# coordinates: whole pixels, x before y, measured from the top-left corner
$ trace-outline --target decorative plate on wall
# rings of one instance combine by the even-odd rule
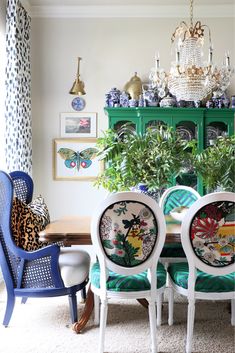
[[[77,111],[80,111],[84,109],[85,105],[85,100],[83,98],[79,97],[76,97],[72,100],[71,104],[73,109]]]

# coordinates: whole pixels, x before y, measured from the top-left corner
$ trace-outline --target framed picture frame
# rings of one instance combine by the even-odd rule
[[[61,137],[68,138],[81,138],[79,137],[86,138],[93,138],[97,136],[97,128],[96,124],[97,118],[97,113],[93,112],[89,113],[90,112],[71,112],[69,113],[60,113],[60,133]]]
[[[53,139],[54,161],[53,176],[55,180],[81,180],[92,181],[96,179],[98,175],[103,169],[103,162],[99,161],[96,155],[97,150],[96,145],[97,138],[70,139],[66,139]]]

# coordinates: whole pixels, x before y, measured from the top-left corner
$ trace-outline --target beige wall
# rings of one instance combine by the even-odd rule
[[[35,182],[35,194],[40,193],[44,196],[49,207],[52,219],[65,215],[80,214],[90,214],[105,194],[105,190],[97,190],[92,183],[77,181],[54,181],[52,174],[52,139],[60,137],[60,123],[59,116],[60,112],[72,112],[71,103],[73,96],[68,94],[76,74],[77,56],[81,56],[83,60],[81,64],[81,77],[86,86],[86,106],[83,112],[98,112],[98,135],[109,126],[103,111],[104,103],[104,95],[113,87],[122,88],[136,70],[143,81],[147,81],[149,71],[154,63],[154,54],[157,49],[160,53],[161,65],[168,70],[170,65],[170,39],[171,35],[181,19],[172,18],[168,19],[150,18],[100,19],[56,19],[50,18],[44,19],[32,18],[32,101],[33,123],[33,175]],[[234,46],[235,32],[235,20],[231,18],[215,19],[202,19],[211,29],[214,48],[214,58],[217,63],[221,64],[224,52],[229,50],[234,64],[235,64],[235,50]],[[229,94],[235,94],[235,80],[233,79]]]

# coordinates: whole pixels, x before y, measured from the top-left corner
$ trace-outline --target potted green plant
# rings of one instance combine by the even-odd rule
[[[182,140],[178,134],[172,127],[164,126],[160,126],[156,128],[148,128],[144,134],[131,131],[126,124],[122,130],[122,135],[111,129],[105,131],[103,137],[98,138],[97,147],[99,151],[98,154],[99,158],[104,161],[106,166],[103,172],[99,175],[95,185],[103,187],[111,192],[129,190],[136,187],[141,184],[150,192],[157,190],[161,191],[171,184],[173,177],[175,177],[180,173],[183,163],[187,159],[188,149],[188,145],[187,141]]]
[[[216,190],[230,191],[235,192],[235,135],[231,136],[219,137],[215,140],[213,144],[198,154],[194,148],[193,157],[193,164],[197,175],[202,177],[202,180],[207,192],[218,191]]]

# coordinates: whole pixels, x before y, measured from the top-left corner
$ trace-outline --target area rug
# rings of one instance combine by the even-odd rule
[[[67,296],[57,298],[30,299],[23,305],[18,298],[9,327],[5,328],[0,324],[0,353],[97,353],[99,329],[96,325],[95,327],[92,316],[82,334],[73,333],[70,321],[68,301]],[[150,353],[150,336],[147,310],[134,300],[116,301],[111,300],[109,304],[108,318],[105,341],[105,353]],[[230,316],[228,302],[197,301],[196,306],[196,313],[193,350],[194,353],[234,353],[234,330],[230,323]],[[167,317],[168,309],[166,301],[163,306],[162,325],[158,329],[158,352],[163,353],[184,353],[185,341],[187,309],[187,304],[184,297],[178,297],[174,307],[174,325],[170,327],[167,323]],[[4,313],[6,295],[4,291],[0,291],[0,320],[2,321]],[[84,304],[79,303],[78,308],[80,315]]]

